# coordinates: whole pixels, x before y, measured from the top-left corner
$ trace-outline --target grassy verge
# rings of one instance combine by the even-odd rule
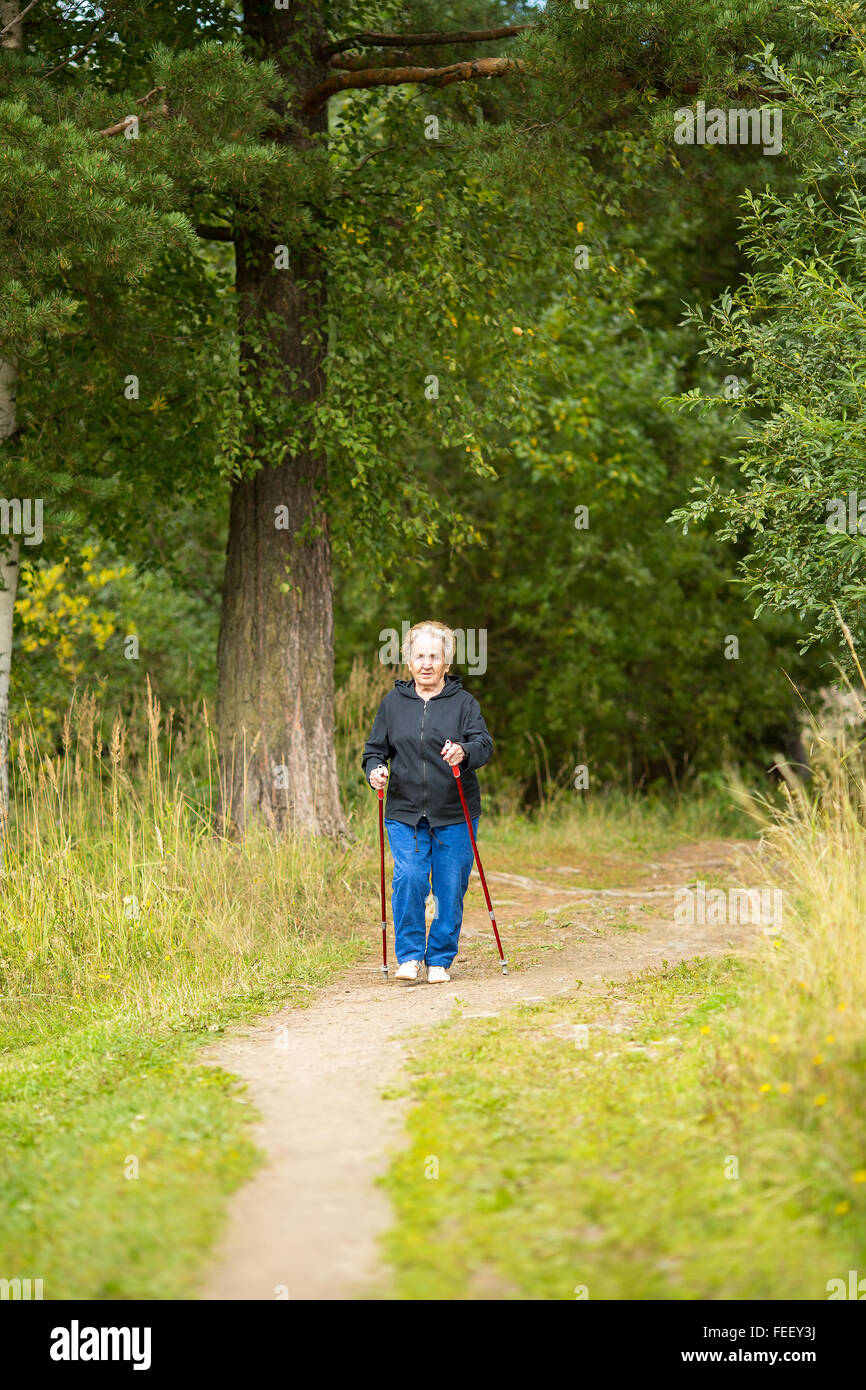
[[[25,736],[18,746],[16,804],[2,867],[3,924],[0,969],[0,1277],[42,1279],[45,1298],[173,1298],[194,1296],[207,1254],[225,1219],[226,1197],[259,1161],[249,1139],[249,1106],[229,1075],[196,1062],[196,1049],[232,1022],[289,1003],[303,1008],[317,986],[371,950],[370,923],[378,914],[369,868],[372,824],[361,824],[358,840],[342,848],[254,832],[241,844],[214,835],[208,772],[172,774],[170,725],[152,704],[147,734],[132,761],[120,726],[105,740],[93,706],[83,703],[62,758],[41,758]]]
[[[783,930],[761,935],[752,960],[698,961],[646,974],[634,983],[517,1009],[492,1020],[452,1020],[419,1048],[411,1064],[409,1143],[384,1179],[398,1216],[384,1247],[393,1271],[393,1295],[402,1299],[601,1299],[828,1298],[853,1268],[866,1275],[866,940],[865,782],[848,761],[819,776],[809,796],[797,789],[765,825],[766,880],[784,893]]]
[[[45,1298],[165,1299],[191,1295],[202,1253],[220,1229],[225,1195],[250,1171],[256,1156],[234,1111],[239,1108],[227,1075],[192,1065],[192,1039],[138,1036],[126,1018],[95,1019],[63,1036],[5,1057],[0,1080],[3,1226],[2,1265],[6,1277],[42,1278]]]
[[[45,1298],[192,1298],[226,1214],[227,1196],[260,1161],[249,1140],[250,1107],[229,1076],[197,1062],[198,1047],[233,1022],[282,1005],[306,1006],[316,987],[355,961],[376,959],[378,909],[374,805],[355,776],[348,801],[355,840],[342,848],[252,831],[241,844],[214,834],[215,781],[206,727],[198,741],[187,718],[182,740],[152,701],[143,727],[103,729],[93,702],[83,700],[66,730],[64,754],[46,758],[25,734],[16,742],[15,810],[2,863],[3,924],[0,963],[0,1278],[42,1279]],[[551,805],[532,822],[513,813],[485,821],[484,852],[493,865],[529,872],[581,857],[595,881],[619,874],[633,849],[652,854],[676,837],[721,833],[716,803],[639,806],[619,801],[575,812]],[[360,685],[340,701],[342,771],[349,780],[379,692]]]
[[[866,1206],[852,1166],[864,1160],[862,1146],[842,1161],[824,1149],[848,1080],[866,1088],[849,1051],[834,1059],[834,1083],[821,1076],[803,1097],[779,1092],[779,1077],[790,1073],[771,1044],[736,1079],[728,1071],[742,1045],[746,981],[739,963],[704,962],[653,975],[604,999],[571,999],[520,1008],[499,1020],[458,1022],[443,1029],[413,1065],[417,1101],[409,1122],[410,1145],[394,1164],[387,1183],[399,1218],[386,1246],[395,1271],[394,1296],[404,1299],[556,1299],[821,1298],[826,1281],[862,1263]],[[835,1103],[820,1113],[813,1107],[818,1085],[831,1087]],[[764,1092],[757,1076],[773,1078]]]
[[[643,873],[644,861],[660,855],[673,845],[719,838],[750,838],[755,836],[755,825],[729,795],[715,792],[673,799],[645,798],[616,793],[601,798],[583,798],[579,793],[559,797],[531,819],[516,813],[496,816],[496,838],[490,854],[490,867],[533,875],[539,871],[570,864],[585,870],[586,858],[592,859],[592,878],[587,887],[627,886]],[[487,828],[483,817],[479,833],[483,836]]]

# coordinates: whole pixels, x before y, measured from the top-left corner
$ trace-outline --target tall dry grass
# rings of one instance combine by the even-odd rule
[[[785,767],[784,801],[781,807],[739,785],[736,794],[762,828],[758,861],[764,883],[781,889],[783,911],[780,931],[764,933],[752,956],[743,1005],[736,1013],[732,1036],[719,1045],[716,1081],[742,1101],[752,1126],[754,1158],[777,1175],[772,1187],[776,1203],[805,1203],[818,1221],[866,1223],[866,810],[866,760],[863,737],[866,715],[858,694],[859,716],[856,726],[824,724],[819,715],[809,713],[807,744],[812,772],[806,781]]]
[[[175,721],[148,689],[141,726],[128,726],[116,717],[109,728],[93,697],[76,698],[65,722],[61,752],[42,751],[28,728],[16,730],[12,811],[2,852],[0,1007],[7,1028],[42,1021],[45,1028],[60,1026],[96,1006],[124,1005],[144,1016],[173,1014],[192,1019],[213,1011],[215,1001],[284,993],[293,984],[305,988],[357,953],[373,909],[363,841],[344,846],[273,834],[255,825],[241,841],[218,834],[219,777],[212,724],[205,704],[186,715],[180,760]]]

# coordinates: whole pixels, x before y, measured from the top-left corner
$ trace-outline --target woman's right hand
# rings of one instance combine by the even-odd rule
[[[386,785],[389,774],[387,768],[381,765],[373,770],[369,777],[370,785],[377,791],[383,789]]]

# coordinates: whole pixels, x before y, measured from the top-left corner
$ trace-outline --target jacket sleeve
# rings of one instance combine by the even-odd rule
[[[365,778],[369,781],[370,774],[376,766],[388,764],[394,754],[394,749],[388,735],[386,709],[385,711],[386,697],[381,703],[377,712],[370,735],[365,745],[361,760],[361,764],[365,774]]]
[[[474,769],[487,763],[494,750],[494,744],[476,699],[470,695],[464,716],[462,735],[460,741],[466,755],[463,766]]]

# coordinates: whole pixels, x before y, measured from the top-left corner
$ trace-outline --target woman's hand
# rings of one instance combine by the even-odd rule
[[[457,765],[465,759],[465,752],[461,745],[457,743],[449,741],[443,747],[440,751],[446,762],[452,767]]]
[[[371,786],[377,791],[383,789],[386,785],[389,773],[387,768],[380,764],[370,775],[369,780]]]

